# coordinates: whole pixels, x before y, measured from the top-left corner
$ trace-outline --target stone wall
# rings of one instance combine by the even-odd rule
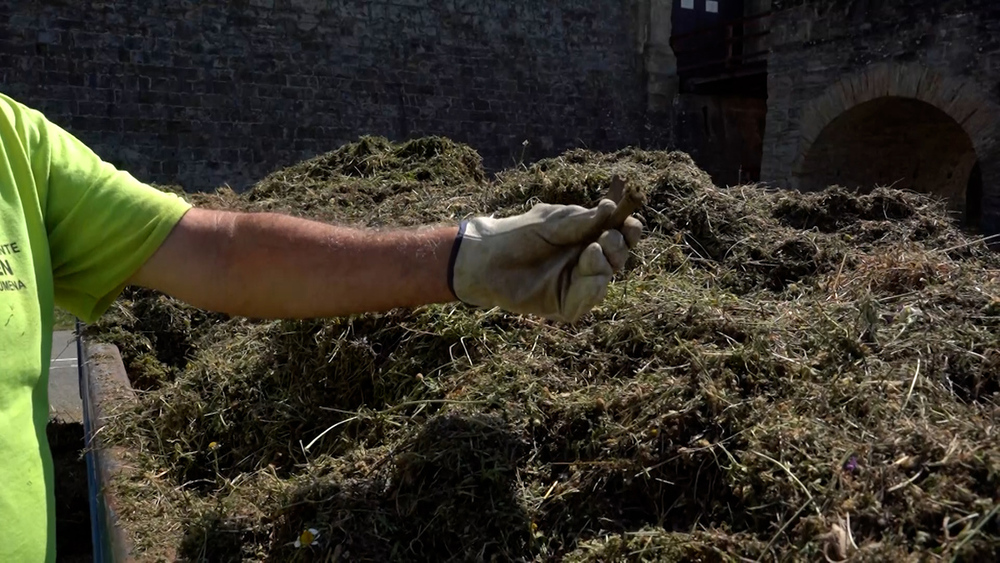
[[[809,155],[826,128],[840,116],[862,104],[884,98],[906,98],[925,102],[951,119],[966,135],[981,168],[983,189],[981,204],[983,230],[990,233],[1000,232],[1000,148],[995,140],[1000,128],[1000,93],[997,88],[1000,66],[1000,5],[988,0],[909,1],[823,0],[775,0],[770,41],[768,104],[762,176],[765,181],[782,187],[803,187],[803,172],[810,172]],[[878,156],[866,150],[872,138],[859,132],[843,136],[839,144],[853,144],[858,166],[866,167]],[[947,178],[948,152],[917,149],[913,154],[927,154],[923,164],[939,167]],[[921,188],[912,178],[912,165],[888,175],[902,181],[896,186]],[[957,182],[964,184],[972,174],[967,158],[957,157],[950,173],[965,176]]]
[[[648,133],[644,118],[648,95],[664,87],[645,83],[645,62],[669,69],[669,54],[662,51],[662,37],[649,29],[650,10],[662,20],[663,0],[314,0],[160,1],[110,0],[98,2],[0,0],[0,91],[41,110],[115,164],[145,181],[177,182],[189,189],[209,189],[226,182],[240,190],[277,167],[332,149],[363,134],[384,135],[396,140],[437,133],[474,146],[493,169],[583,146],[605,150],[638,143]]]

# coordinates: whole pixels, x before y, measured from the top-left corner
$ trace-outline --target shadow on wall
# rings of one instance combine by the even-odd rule
[[[846,111],[829,123],[809,149],[797,174],[800,188],[806,191],[815,191],[834,184],[866,191],[877,185],[911,190],[936,195],[947,201],[950,209],[969,227],[977,228],[981,217],[982,179],[972,141],[960,125],[943,111],[925,102],[910,98],[888,96],[862,103]]]
[[[977,230],[981,228],[983,215],[982,210],[983,186],[982,174],[980,164],[977,160],[970,174],[966,190],[966,207],[964,219],[967,226]]]

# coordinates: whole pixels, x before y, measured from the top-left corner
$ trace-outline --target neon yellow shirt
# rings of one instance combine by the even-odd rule
[[[190,206],[181,198],[155,190],[105,162],[73,136],[47,120],[42,114],[0,94],[0,562],[38,563],[55,561],[55,514],[52,461],[46,435],[48,416],[48,376],[55,302],[87,322],[95,321],[117,297],[128,279],[152,255]]]

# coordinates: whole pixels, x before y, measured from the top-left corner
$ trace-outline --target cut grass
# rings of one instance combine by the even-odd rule
[[[592,204],[617,173],[647,191],[646,234],[603,304],[576,327],[451,304],[340,319],[265,322],[207,314],[152,292],[128,290],[88,337],[117,343],[140,395],[137,404],[121,405],[107,436],[129,450],[125,473],[113,483],[127,528],[146,559],[181,557],[219,561],[427,561],[773,561],[839,559],[843,554],[862,561],[942,559],[981,561],[1000,559],[1000,447],[996,436],[1000,379],[1000,258],[955,228],[940,203],[920,195],[881,188],[862,195],[836,187],[808,195],[753,186],[717,189],[685,154],[626,150],[611,154],[576,151],[486,181],[473,151],[440,138],[397,145],[370,138],[272,175],[246,194],[191,195],[200,205],[247,210],[279,210],[336,222],[376,227],[455,221],[471,213],[513,214],[535,201]],[[321,531],[316,545],[297,550],[292,543],[309,527]]]
[[[76,326],[76,318],[75,316],[59,307],[56,307],[54,314],[54,326],[53,330],[62,331],[71,330],[75,330]]]

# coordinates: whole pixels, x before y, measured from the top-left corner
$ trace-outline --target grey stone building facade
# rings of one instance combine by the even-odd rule
[[[443,135],[476,147],[490,168],[500,168],[581,145],[603,150],[635,143],[642,129],[644,90],[641,56],[635,49],[635,3],[601,0],[253,0],[52,2],[0,0],[0,91],[45,112],[109,160],[145,181],[176,182],[188,189],[210,189],[225,183],[242,189],[274,169],[335,148],[368,133],[398,140],[425,135]]]
[[[243,189],[272,170],[372,133],[396,140],[438,134],[472,145],[493,170],[578,147],[611,150],[631,145],[685,150],[722,185],[759,181],[782,187],[812,190],[834,183],[865,189],[880,184],[931,192],[946,198],[960,218],[990,234],[1000,232],[1000,148],[995,141],[1000,115],[1000,4],[985,0],[581,0],[299,0],[42,2],[0,1],[0,91],[38,107],[114,163],[146,181],[178,183],[189,189],[210,189],[224,183]]]

